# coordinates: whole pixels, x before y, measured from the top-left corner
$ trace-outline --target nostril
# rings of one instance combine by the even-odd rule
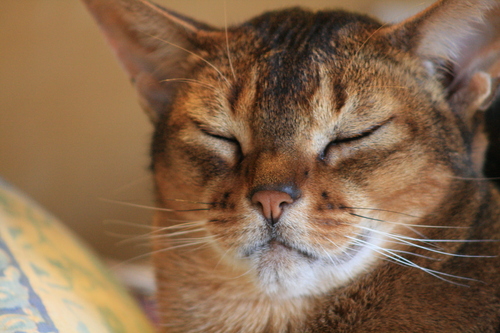
[[[281,215],[285,206],[294,202],[291,196],[287,193],[279,191],[258,191],[254,193],[251,199],[252,203],[258,206],[261,210],[264,217],[273,224],[277,222]]]

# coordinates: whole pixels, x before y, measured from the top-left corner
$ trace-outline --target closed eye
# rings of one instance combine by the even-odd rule
[[[369,128],[355,135],[342,138],[342,137],[336,139],[330,142],[329,145],[337,145],[345,143],[347,143],[359,140],[369,136],[377,130],[383,125],[381,123],[380,125],[376,125]]]
[[[201,129],[201,130],[205,135],[224,141],[236,144],[239,144],[237,140],[233,137],[228,137],[212,133],[204,129]]]
[[[197,121],[193,120],[192,119],[193,122],[200,131],[205,135],[212,138],[216,139],[220,141],[226,142],[232,145],[235,149],[235,155],[237,160],[240,161],[244,158],[242,148],[240,143],[235,137],[222,135],[215,133],[209,129],[208,130],[207,126]]]
[[[374,133],[383,126],[392,120],[392,117],[379,124],[370,127],[366,129],[359,133],[350,136],[342,137],[337,138],[328,143],[324,150],[320,156],[322,160],[326,157],[328,150],[332,147],[353,142],[358,141],[367,137]]]
[[[198,121],[191,119],[198,129],[207,136],[220,140],[232,143],[239,144],[236,138],[230,136],[226,136],[218,134],[214,132],[207,128],[207,126]]]

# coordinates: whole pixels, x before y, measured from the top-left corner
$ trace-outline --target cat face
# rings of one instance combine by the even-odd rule
[[[478,194],[477,184],[456,182],[460,178],[480,175],[485,142],[479,110],[486,108],[495,93],[500,77],[498,38],[498,4],[494,1],[478,1],[469,6],[455,1],[441,1],[422,13],[396,26],[383,25],[367,17],[338,11],[314,13],[299,9],[270,12],[236,27],[219,30],[178,15],[142,0],[86,1],[137,87],[141,103],[156,124],[151,156],[160,210],[154,219],[160,233],[155,237],[160,278],[169,279],[180,266],[165,268],[183,262],[216,270],[220,267],[230,267],[236,277],[243,276],[261,293],[286,298],[320,293],[344,285],[380,263],[385,258],[410,267],[417,266],[405,256],[427,246],[418,239],[434,236],[429,231],[440,221],[440,238],[453,238],[461,229],[445,228],[459,226],[461,219],[436,219],[441,213]],[[180,268],[188,278],[192,268],[187,264]],[[194,253],[182,252],[199,244]],[[474,52],[466,48],[473,44]]]
[[[207,203],[198,214],[190,213],[189,219],[202,221],[210,244],[221,256],[250,273],[265,292],[285,296],[315,293],[344,283],[369,267],[388,251],[397,249],[406,237],[412,237],[411,226],[437,208],[445,198],[453,173],[453,154],[463,154],[464,141],[457,129],[458,120],[447,107],[436,79],[410,56],[390,47],[379,48],[383,41],[370,39],[370,35],[380,27],[374,23],[355,21],[355,27],[341,26],[338,30],[313,24],[327,13],[287,13],[301,16],[289,27],[282,21],[262,33],[258,25],[272,26],[274,17],[260,19],[256,27],[249,25],[231,32],[239,37],[229,44],[229,59],[224,39],[200,58],[193,55],[193,75],[180,87],[172,107],[158,125],[154,147],[154,167],[160,202],[167,208],[176,209],[179,205],[169,199],[180,199]],[[275,204],[280,210],[280,218],[266,217],[265,202],[273,197],[255,201],[257,194],[267,191],[286,193],[289,197]],[[327,46],[318,39],[318,35],[331,41]],[[284,30],[283,35],[268,35],[278,29]],[[277,40],[271,49],[268,41],[272,38]],[[453,147],[452,153],[437,147]],[[179,213],[178,219],[186,219],[187,213]]]

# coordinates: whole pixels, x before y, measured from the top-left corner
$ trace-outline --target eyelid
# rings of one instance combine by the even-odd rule
[[[369,136],[388,123],[393,120],[394,117],[391,117],[386,120],[376,125],[374,125],[357,134],[352,135],[344,138],[340,137],[329,142],[325,148],[320,155],[321,160],[325,159],[329,149],[333,146],[335,146],[351,142],[357,141]]]
[[[206,130],[202,129],[201,130],[202,132],[207,135],[211,137],[225,141],[227,141],[233,143],[237,143],[237,140],[233,137],[228,137],[212,133]]]
[[[222,135],[213,132],[208,129],[207,130],[207,126],[200,122],[193,119],[191,119],[192,121],[199,130],[206,135],[217,139],[222,140],[233,143],[237,143],[238,142],[236,138]]]
[[[377,125],[375,125],[359,133],[350,136],[344,137],[340,137],[331,141],[330,144],[337,144],[346,143],[354,141],[361,139],[370,135],[377,130],[383,125],[381,124]]]
[[[372,126],[356,134],[351,135],[346,137],[340,137],[333,140],[328,144],[338,144],[350,142],[355,141],[361,139],[370,135],[386,124],[393,120],[394,117],[391,117],[386,120],[378,124]]]

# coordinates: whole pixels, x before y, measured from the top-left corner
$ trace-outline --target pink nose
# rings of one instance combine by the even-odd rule
[[[281,215],[285,206],[292,203],[294,201],[290,195],[284,192],[278,191],[273,191],[264,190],[256,192],[253,196],[251,200],[253,204],[258,205],[262,211],[263,215],[267,220],[273,224],[277,222]]]

